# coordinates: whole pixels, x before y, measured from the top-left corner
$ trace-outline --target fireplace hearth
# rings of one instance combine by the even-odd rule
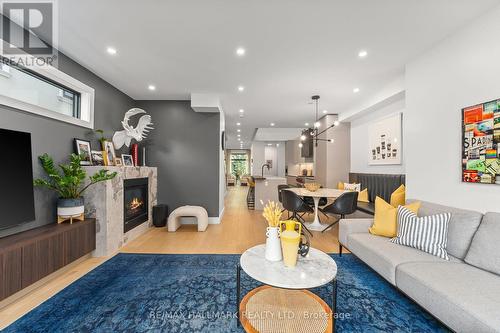
[[[125,233],[145,222],[149,220],[148,178],[135,178],[133,179],[124,179],[124,233]]]

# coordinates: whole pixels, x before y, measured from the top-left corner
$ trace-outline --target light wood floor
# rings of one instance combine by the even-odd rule
[[[248,210],[246,206],[246,195],[248,187],[229,187],[225,202],[225,212],[220,225],[209,225],[207,232],[196,232],[196,225],[182,226],[176,233],[168,233],[166,228],[154,228],[143,235],[125,245],[119,252],[134,253],[158,253],[167,254],[171,253],[194,254],[222,254],[231,253],[238,254],[255,245],[265,243],[265,232],[266,224],[261,211]],[[76,280],[104,262],[109,258],[103,257],[101,258],[91,258],[83,261],[11,304],[0,310],[0,329],[2,329],[54,295]],[[311,240],[311,246],[330,253],[338,252],[338,228],[335,227],[325,233],[313,232],[314,236]],[[312,220],[313,216],[309,215],[305,220]],[[321,220],[327,220],[323,216]]]

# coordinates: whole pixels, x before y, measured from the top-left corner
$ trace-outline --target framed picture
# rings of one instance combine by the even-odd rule
[[[74,138],[74,152],[81,157],[81,165],[92,165],[91,146],[90,142],[86,140],[78,139]]]
[[[398,112],[398,114],[387,117],[369,126],[369,153],[368,160],[370,165],[392,165],[401,164],[402,146],[401,142],[402,126],[402,114]]]
[[[112,142],[110,141],[104,141],[104,149],[105,155],[104,157],[105,165],[109,166],[113,166],[116,156],[114,146]]]
[[[93,165],[98,166],[104,166],[105,164],[103,153],[102,151],[91,151],[92,161],[93,161]]]
[[[134,166],[132,155],[126,154],[122,154],[121,158],[124,166]]]
[[[114,161],[115,166],[123,166],[122,159],[118,157],[116,157]]]
[[[498,99],[468,107],[462,108],[462,181],[469,183],[500,184],[500,99]]]

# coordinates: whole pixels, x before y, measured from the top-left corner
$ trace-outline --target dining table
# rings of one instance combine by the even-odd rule
[[[314,202],[314,218],[313,222],[309,223],[304,223],[304,226],[311,230],[317,231],[321,231],[325,228],[321,223],[318,215],[319,209],[319,204],[320,198],[336,199],[348,190],[343,190],[328,188],[321,188],[315,191],[310,191],[305,188],[292,188],[283,189],[288,190],[293,192],[301,197],[312,197]]]

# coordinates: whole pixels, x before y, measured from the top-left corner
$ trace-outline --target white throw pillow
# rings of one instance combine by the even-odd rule
[[[351,183],[344,183],[344,190],[360,192],[361,188],[361,184]]]
[[[449,257],[446,250],[447,242],[448,225],[451,217],[451,213],[445,213],[428,216],[419,217],[414,213],[403,206],[399,206],[397,219],[398,225],[397,236],[391,239],[391,242],[401,245],[412,247],[449,261]]]

